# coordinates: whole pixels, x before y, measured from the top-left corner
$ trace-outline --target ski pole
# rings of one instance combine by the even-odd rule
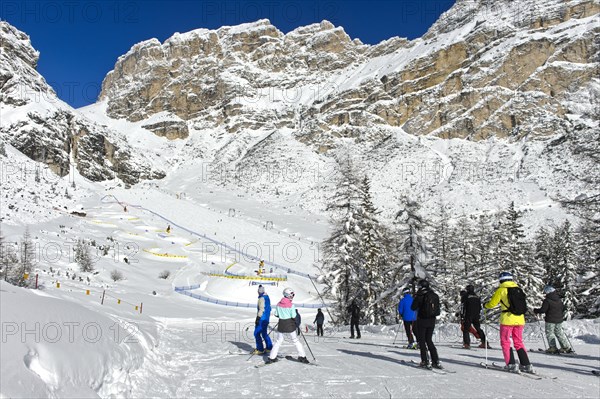
[[[312,355],[314,361],[316,361],[316,359],[306,339],[306,338],[302,332],[300,330],[300,334],[303,338],[311,354],[311,357]]]
[[[397,329],[393,343],[394,346],[400,329],[400,323],[398,323],[398,325]]]
[[[488,360],[488,353],[489,339],[487,327],[488,324],[487,319],[487,315],[485,307],[483,310],[484,319],[484,323],[485,335],[486,335],[485,340],[485,362],[487,368]]]
[[[541,323],[538,317],[535,313],[531,312],[529,313],[533,314],[537,322],[540,333],[544,346],[545,350],[549,350],[548,349],[546,342],[546,338],[542,329]]]

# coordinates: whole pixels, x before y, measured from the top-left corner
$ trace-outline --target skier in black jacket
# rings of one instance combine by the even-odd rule
[[[361,335],[359,327],[360,315],[360,309],[355,300],[353,300],[351,304],[348,308],[348,312],[351,316],[350,322],[351,334],[350,338],[355,338],[354,329],[356,328],[357,333],[356,338],[359,339],[361,338]]]
[[[439,360],[438,354],[432,338],[435,327],[436,316],[426,316],[423,310],[429,299],[429,294],[437,295],[430,289],[429,282],[423,279],[418,282],[419,287],[410,309],[417,311],[417,339],[420,351],[421,360],[420,367],[430,368],[432,367],[440,369],[443,368]],[[431,356],[431,360],[432,364],[430,365],[428,361],[427,354],[428,349]],[[438,299],[438,306],[439,304],[439,297]]]
[[[463,311],[463,347],[466,349],[470,349],[470,334],[471,326],[473,326],[481,340],[480,348],[485,348],[486,342],[486,338],[480,324],[481,302],[480,298],[476,295],[475,290],[473,285],[469,284],[466,288],[466,295],[464,296]]]
[[[545,352],[555,354],[561,352],[566,353],[572,353],[573,351],[567,339],[562,327],[563,319],[564,305],[555,289],[551,286],[547,286],[543,289],[546,296],[541,307],[533,310],[535,314],[545,314],[545,330],[549,345],[549,347]],[[561,347],[560,351],[557,347],[556,343],[557,337]]]
[[[321,309],[319,308],[317,312],[317,314],[313,323],[316,323],[317,327],[317,336],[323,336],[323,326],[325,317],[324,316]]]

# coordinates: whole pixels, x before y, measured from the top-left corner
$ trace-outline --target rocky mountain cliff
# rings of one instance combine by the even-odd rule
[[[540,219],[554,217],[546,212],[558,200],[598,192],[600,185],[597,154],[600,135],[597,100],[599,94],[600,4],[597,0],[460,0],[420,38],[411,41],[397,37],[369,46],[326,21],[282,33],[267,20],[212,30],[202,29],[175,34],[163,43],[153,39],[134,45],[106,76],[98,102],[75,113],[74,122],[59,112],[52,113],[57,132],[47,129],[40,136],[56,138],[52,157],[32,150],[22,142],[19,122],[2,123],[3,137],[12,137],[15,146],[35,159],[43,159],[62,174],[82,128],[76,124],[85,122],[84,136],[92,136],[97,153],[74,157],[82,174],[101,180],[115,174],[113,147],[126,151],[130,160],[143,153],[144,159],[118,175],[131,182],[163,176],[155,170],[172,166],[195,177],[188,189],[207,183],[206,165],[216,172],[207,182],[249,190],[264,198],[294,200],[310,209],[322,209],[328,194],[335,186],[335,170],[338,160],[350,158],[372,179],[376,204],[388,215],[392,215],[400,196],[407,192],[420,197],[428,212],[445,205],[457,213],[472,213],[504,207],[511,198]],[[3,57],[0,77],[1,106],[11,109],[26,107],[5,86],[19,77],[38,92],[52,91],[33,71],[38,54],[28,45],[13,39],[5,52],[19,52],[17,57]],[[24,136],[35,138],[41,124],[28,115]]]
[[[351,39],[343,30],[326,21],[283,34],[266,20],[212,31],[201,29],[174,36],[162,43],[155,39],[140,43],[119,59],[104,81],[100,100],[108,101],[108,116],[138,121],[165,110],[186,121],[202,121],[203,127],[225,127],[230,134],[244,128],[285,127],[296,129],[298,138],[325,149],[330,145],[332,131],[355,137],[361,135],[355,129],[365,127],[400,127],[409,134],[478,140],[495,137],[545,136],[564,129],[565,114],[574,112],[570,104],[577,95],[585,95],[598,71],[598,46],[594,45],[600,31],[598,23],[599,3],[591,0],[505,1],[462,0],[442,16],[424,37],[410,42],[395,38],[371,47]],[[167,137],[187,137],[190,126],[180,122],[148,127],[153,131],[173,131]]]
[[[93,181],[101,181],[117,177],[127,184],[133,184],[143,179],[164,177],[164,172],[153,169],[140,155],[131,149],[126,138],[118,133],[87,119],[59,99],[54,91],[36,70],[39,53],[32,47],[28,36],[2,20],[0,28],[0,139],[8,143],[33,160],[47,164],[53,172],[60,176],[64,176],[77,170],[82,176]]]

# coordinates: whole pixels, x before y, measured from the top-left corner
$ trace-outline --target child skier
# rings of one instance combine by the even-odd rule
[[[295,295],[294,291],[290,288],[285,288],[283,291],[283,297],[276,306],[275,310],[275,314],[279,319],[277,331],[277,336],[271,352],[267,361],[267,363],[272,363],[278,361],[277,356],[280,346],[287,337],[296,347],[298,355],[298,361],[305,363],[309,363],[306,357],[303,347],[298,338],[296,332],[297,327],[295,321],[296,309],[292,302]]]
[[[411,308],[413,302],[413,298],[410,292],[410,288],[406,287],[403,291],[403,296],[398,306],[398,312],[403,322],[408,341],[407,349],[417,349],[417,345],[414,340],[413,333],[413,324],[417,318],[417,314]]]
[[[265,347],[263,344],[263,339],[265,342],[267,353],[273,348],[272,342],[268,334],[268,329],[271,310],[270,299],[268,295],[266,294],[265,289],[262,285],[259,285],[258,290],[258,294],[257,313],[255,325],[254,335],[256,343],[256,349],[252,352],[255,354],[265,354]]]
[[[500,285],[496,290],[490,300],[484,305],[486,309],[491,309],[500,304],[502,311],[500,318],[500,335],[501,345],[506,366],[505,370],[512,372],[518,372],[510,340],[512,339],[519,358],[520,367],[520,371],[530,373],[535,373],[529,359],[522,338],[525,322],[524,314],[517,315],[510,312],[508,308],[514,305],[509,302],[509,289],[518,288],[518,286],[513,280],[513,275],[509,272],[502,272],[499,276]]]
[[[544,293],[546,297],[543,302],[541,307],[533,310],[535,314],[545,314],[545,330],[547,339],[550,347],[546,350],[547,353],[556,354],[560,352],[567,353],[572,353],[573,351],[565,335],[563,328],[562,329],[564,305],[555,289],[549,285],[544,288]],[[560,351],[559,350],[556,343],[557,337],[561,347]]]

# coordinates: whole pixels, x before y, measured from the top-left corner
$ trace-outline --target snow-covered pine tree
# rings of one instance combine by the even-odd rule
[[[426,269],[429,250],[426,244],[424,233],[426,224],[423,217],[420,214],[420,205],[416,200],[404,195],[400,201],[400,209],[397,213],[394,222],[397,227],[397,231],[399,238],[398,256],[399,265],[394,274],[393,280],[398,282],[398,290],[407,285],[412,283],[413,289],[417,279],[424,278],[428,276]]]
[[[9,277],[12,277],[13,270],[18,261],[17,257],[15,255],[15,251],[14,246],[10,244],[5,241],[5,237],[0,233],[0,265],[1,275],[4,280],[9,282]]]
[[[442,203],[436,221],[433,223],[430,242],[430,247],[432,259],[426,267],[437,283],[437,291],[440,297],[442,308],[449,314],[455,314],[457,309],[456,305],[460,299],[458,286],[462,283],[456,269],[456,259],[452,255],[452,229],[449,222],[449,217]]]
[[[579,301],[577,308],[577,312],[579,316],[587,318],[593,318],[600,317],[600,219],[594,219],[590,213],[585,215],[584,220],[578,229],[576,234],[577,256],[579,260],[579,265],[578,272],[580,280],[577,297]]]
[[[363,268],[364,260],[360,244],[362,236],[358,222],[358,218],[361,212],[361,198],[360,183],[350,159],[338,163],[340,167],[335,191],[328,203],[328,210],[331,215],[332,234],[323,242],[323,261],[322,265],[323,281],[325,285],[324,294],[334,299],[334,306],[332,310],[336,318],[335,322],[342,325],[349,317],[347,309],[354,298],[359,306],[364,306],[360,299],[363,295],[360,274]]]
[[[532,250],[525,240],[524,229],[520,219],[522,214],[516,210],[513,202],[511,202],[507,210],[503,225],[504,244],[500,249],[500,254],[504,263],[503,269],[511,271],[529,298],[542,298],[544,284],[543,280],[544,272],[533,260]]]
[[[90,272],[94,271],[94,267],[91,255],[89,246],[85,244],[83,240],[79,239],[75,246],[75,262],[79,265],[81,272]]]
[[[22,286],[28,286],[28,280],[25,279],[25,275],[29,274],[33,268],[35,261],[35,253],[34,244],[31,238],[30,232],[28,227],[26,227],[24,234],[21,240],[19,251],[20,255],[19,264],[16,269],[16,273],[13,278],[15,285]]]
[[[389,289],[392,259],[391,238],[388,229],[379,222],[377,218],[378,211],[372,203],[369,178],[365,177],[362,182],[361,191],[362,198],[360,212],[358,216],[358,224],[362,234],[360,240],[360,250],[363,255],[364,263],[363,268],[360,272],[360,276],[363,283],[364,300],[364,314],[367,322],[373,324],[384,324],[392,319],[395,314],[395,308],[392,302],[394,298],[391,294],[393,291]]]
[[[556,271],[557,272],[555,286],[562,295],[564,306],[565,304],[565,316],[567,320],[571,319],[575,313],[577,305],[577,263],[573,233],[570,222],[566,220],[563,225],[556,229],[554,242],[557,244]]]
[[[473,254],[473,260],[472,273],[469,278],[471,283],[478,289],[482,289],[482,296],[488,296],[491,292],[492,288],[496,285],[498,274],[498,267],[496,262],[494,262],[493,249],[494,232],[492,224],[492,218],[488,213],[483,213],[478,218],[474,227]]]

